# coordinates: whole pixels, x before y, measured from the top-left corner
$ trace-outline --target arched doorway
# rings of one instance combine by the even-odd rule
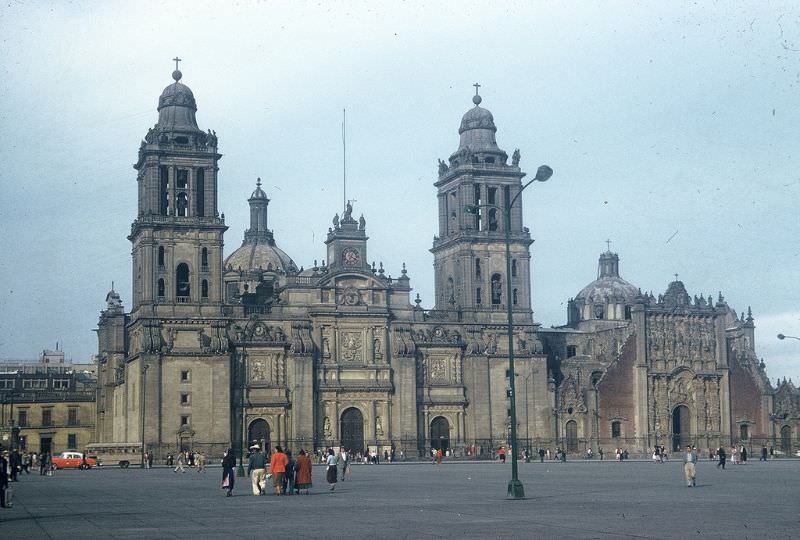
[[[440,449],[445,453],[449,448],[449,421],[445,418],[440,416],[436,417],[431,423],[430,428],[431,448]]]
[[[690,416],[688,407],[684,405],[679,405],[673,410],[672,419],[672,433],[673,437],[672,452],[680,451],[686,444],[691,444],[690,435]]]
[[[565,439],[567,453],[568,452],[574,453],[578,451],[578,444],[577,423],[575,420],[571,420],[566,423],[566,434]]]
[[[358,409],[354,407],[346,409],[342,414],[340,423],[341,435],[341,445],[351,452],[357,452],[365,450],[364,439],[364,422],[362,412]]]
[[[263,419],[256,419],[250,423],[248,430],[248,436],[247,443],[248,447],[254,444],[258,444],[262,450],[268,452],[271,447],[270,444],[270,429],[268,423]]]
[[[790,454],[792,446],[791,441],[791,427],[788,425],[783,425],[780,431],[780,446],[781,450],[787,454]]]

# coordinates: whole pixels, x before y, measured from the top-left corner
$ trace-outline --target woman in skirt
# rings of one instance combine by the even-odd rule
[[[301,489],[305,489],[305,493],[309,495],[309,490],[312,486],[312,465],[310,459],[303,449],[301,449],[296,460],[295,469],[295,489],[297,494],[299,494]]]
[[[330,491],[334,491],[337,481],[337,477],[338,473],[336,456],[333,448],[328,448],[328,455],[326,460],[327,468],[326,475],[326,479],[330,487]]]

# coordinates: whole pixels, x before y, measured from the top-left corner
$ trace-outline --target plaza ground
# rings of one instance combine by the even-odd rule
[[[109,468],[87,471],[58,471],[53,478],[30,474],[14,485],[14,508],[0,510],[0,537],[5,538],[391,538],[584,538],[800,538],[800,460],[730,466],[723,472],[707,461],[699,462],[697,488],[685,487],[681,463],[674,461],[660,465],[644,462],[583,461],[519,464],[527,499],[514,501],[504,499],[512,467],[495,463],[400,464],[353,467],[353,474],[332,493],[328,491],[322,467],[314,466],[312,495],[252,497],[248,479],[237,479],[234,497],[226,498],[220,488],[221,468],[213,467],[204,472],[175,473],[165,467],[150,470]]]

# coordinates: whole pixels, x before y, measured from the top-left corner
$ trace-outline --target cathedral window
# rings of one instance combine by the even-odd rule
[[[518,298],[517,289],[513,289],[513,304],[516,305],[517,305],[518,301]]]
[[[158,280],[158,286],[157,284],[158,289],[157,294],[159,298],[164,298],[165,294],[165,283],[163,278],[162,278]]]
[[[744,441],[745,440],[749,440],[749,425],[747,424],[744,424],[740,425],[740,439]]]
[[[577,349],[575,345],[568,345],[566,349],[566,357],[569,358],[576,356],[577,352]]]
[[[180,192],[177,197],[176,207],[177,211],[177,216],[183,217],[187,217],[188,197],[185,192]]]
[[[158,267],[163,268],[165,264],[165,249],[163,246],[159,246],[158,251]]]
[[[611,437],[614,438],[620,438],[621,436],[621,422],[619,421],[613,421],[611,424]]]
[[[481,291],[481,287],[477,287],[476,290],[476,298],[475,302],[478,306],[479,305],[482,303]]]
[[[487,190],[488,205],[489,204],[493,205],[496,204],[496,200],[497,188],[493,187],[489,187]]]
[[[186,393],[181,393],[180,396],[180,401],[181,405],[189,405],[190,403],[190,394]]]
[[[182,169],[177,171],[177,176],[176,187],[179,189],[186,189],[188,186],[188,170]]]
[[[209,293],[208,289],[209,289],[207,280],[202,280],[201,287],[201,296],[202,298],[207,299],[209,295]]]
[[[476,259],[475,262],[475,277],[477,278],[481,278],[481,263],[480,259]]]
[[[190,419],[189,415],[181,415],[180,420],[180,425],[183,426],[188,426],[190,423]]]
[[[625,319],[630,320],[632,317],[631,307],[629,306],[625,306],[624,312],[625,314]]]
[[[190,380],[190,371],[188,370],[182,370],[180,373],[180,381],[183,382],[189,382]]]
[[[512,260],[511,270],[511,274],[512,278],[515,277],[517,277],[517,262],[514,258],[514,260]]]
[[[168,181],[169,176],[168,167],[162,166],[160,169],[160,194],[159,199],[160,207],[159,211],[160,215],[168,215],[169,209],[169,204]]]
[[[481,188],[479,184],[474,185],[474,191],[473,204],[477,207],[477,211],[474,215],[475,222],[474,227],[475,230],[479,231],[483,230],[482,221],[482,208],[480,207],[481,203]]]
[[[189,268],[186,263],[182,263],[177,266],[176,273],[176,296],[180,298],[188,298],[190,295]]]
[[[502,279],[500,274],[496,273],[491,276],[491,302],[493,305],[497,305],[501,304],[501,300],[502,296],[501,292],[502,290]]]
[[[599,304],[594,307],[594,312],[596,320],[597,319],[603,319],[604,317],[604,306],[600,304]]]
[[[488,231],[497,231],[498,229],[497,213],[497,209],[490,207],[488,215]]]
[[[204,169],[202,168],[198,168],[196,174],[196,216],[205,216],[205,194]]]
[[[207,271],[208,269],[208,249],[204,247],[201,251],[201,265],[202,269]]]

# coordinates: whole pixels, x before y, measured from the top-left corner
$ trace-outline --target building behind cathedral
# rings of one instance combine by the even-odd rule
[[[434,239],[435,307],[425,310],[411,295],[411,280],[404,265],[393,272],[369,262],[367,220],[348,203],[339,215],[333,207],[323,263],[300,267],[279,245],[268,225],[268,198],[258,181],[248,200],[251,220],[240,247],[224,258],[225,219],[217,205],[220,157],[216,132],[198,128],[195,98],[177,70],[158,100],[158,121],[141,142],[137,163],[138,210],[131,227],[133,296],[129,313],[116,292],[110,290],[98,324],[99,353],[96,433],[98,442],[142,442],[157,455],[183,448],[200,448],[214,454],[243,442],[311,449],[342,444],[353,451],[394,449],[413,456],[439,446],[458,454],[484,454],[509,442],[507,302],[512,305],[518,438],[531,448],[560,446],[574,453],[620,446],[639,454],[660,443],[673,448],[688,442],[704,448],[743,442],[751,445],[772,444],[788,452],[800,433],[800,394],[789,381],[772,388],[754,351],[754,321],[750,312],[738,316],[723,297],[689,293],[677,277],[662,294],[644,293],[620,277],[619,256],[609,250],[599,255],[598,278],[569,301],[566,326],[545,329],[532,319],[530,233],[523,223],[522,197],[515,199],[507,221],[505,209],[523,185],[519,150],[510,156],[496,143],[494,119],[476,94],[460,125],[458,146],[437,171],[438,233]],[[510,240],[511,270],[506,272],[505,245],[506,226]]]

